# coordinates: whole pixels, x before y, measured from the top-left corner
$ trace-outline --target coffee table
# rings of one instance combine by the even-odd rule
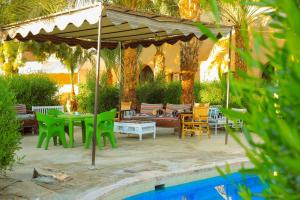
[[[114,122],[114,132],[116,132],[128,134],[139,135],[139,140],[142,141],[142,135],[147,134],[153,134],[153,137],[155,140],[156,136],[156,124],[155,122],[143,121],[136,121],[132,120],[128,121]]]

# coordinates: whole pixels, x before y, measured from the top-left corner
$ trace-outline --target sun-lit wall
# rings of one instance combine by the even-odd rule
[[[177,74],[181,73],[180,72],[180,46],[179,42],[178,42],[173,45],[167,44],[163,44],[163,52],[165,56],[165,67],[166,73],[167,75],[172,73]],[[154,72],[154,58],[156,51],[156,47],[152,45],[150,47],[146,48],[144,48],[140,56],[140,60],[141,60],[143,66],[147,66],[148,65]],[[206,60],[208,57],[213,46],[213,42],[209,40],[203,40],[205,41],[201,41],[201,45],[199,49],[199,58],[198,56],[199,64],[199,68],[201,63],[201,62]],[[201,75],[200,74],[200,67],[195,77],[196,80],[200,80]]]

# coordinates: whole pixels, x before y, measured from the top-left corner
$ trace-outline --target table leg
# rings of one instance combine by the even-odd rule
[[[154,129],[153,138],[156,139],[156,127],[154,127]]]
[[[214,127],[215,131],[214,130],[216,136],[217,134],[217,130],[218,122],[216,122]]]
[[[81,121],[82,133],[82,143],[85,143],[86,139],[86,129],[84,120]]]
[[[69,143],[69,147],[72,148],[74,145],[74,130],[73,121],[71,120],[69,120],[69,141],[70,139]]]
[[[142,136],[143,132],[142,127],[138,127],[137,130],[139,134],[139,140],[142,141]]]

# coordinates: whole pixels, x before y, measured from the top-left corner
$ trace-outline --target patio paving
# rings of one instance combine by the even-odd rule
[[[158,129],[157,138],[154,140],[151,135],[145,135],[141,143],[136,136],[118,135],[118,149],[111,149],[109,145],[103,150],[97,150],[96,157],[96,170],[90,170],[89,168],[91,161],[91,149],[84,149],[81,143],[81,133],[79,129],[75,129],[75,135],[76,144],[74,148],[69,148],[65,149],[60,146],[53,146],[52,141],[49,146],[49,150],[37,149],[35,147],[37,136],[24,136],[22,142],[22,150],[17,154],[20,156],[25,156],[6,177],[2,177],[0,183],[0,199],[97,199],[117,199],[116,197],[110,198],[108,194],[122,189],[124,192],[124,186],[132,184],[139,181],[146,182],[154,178],[154,176],[157,183],[163,179],[159,177],[175,176],[173,174],[180,174],[185,172],[189,174],[191,170],[196,171],[206,166],[214,166],[220,163],[229,162],[233,163],[245,160],[244,151],[229,137],[229,145],[224,145],[224,132],[214,135],[209,140],[206,136],[199,139],[196,137],[188,137],[182,140],[172,134],[173,129]],[[68,181],[49,184],[32,181],[33,168],[51,173],[63,172],[70,176],[72,179]],[[119,197],[125,197],[119,192]],[[241,138],[243,134],[239,134]]]

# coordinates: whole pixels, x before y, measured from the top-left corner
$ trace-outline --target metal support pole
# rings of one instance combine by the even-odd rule
[[[101,30],[102,12],[102,5],[100,5],[100,13],[98,25],[98,30],[97,47],[97,51],[96,70],[96,74],[95,93],[94,112],[94,122],[93,137],[92,156],[92,164],[91,169],[95,169],[95,164],[96,146],[96,141],[97,123],[98,106],[99,88],[99,83],[100,65],[101,47]]]
[[[120,67],[119,71],[120,70],[119,79],[120,83],[119,81],[120,88],[119,97],[119,111],[121,116],[121,106],[123,91],[123,67],[122,62],[123,64],[122,59],[122,42],[119,42],[120,51],[119,54],[120,63]]]
[[[226,81],[226,109],[229,109],[229,101],[230,85],[230,75],[231,59],[231,50],[232,34],[232,30],[231,28],[229,39],[229,56],[228,67]],[[228,133],[226,130],[225,135],[225,144],[228,144]],[[226,119],[226,123],[228,126],[228,116]]]

